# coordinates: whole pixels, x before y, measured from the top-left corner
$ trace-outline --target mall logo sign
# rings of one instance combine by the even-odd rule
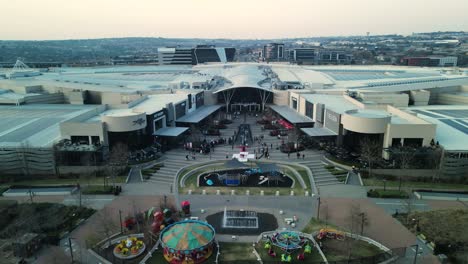
[[[328,119],[334,122],[338,122],[338,120],[337,116],[336,116],[332,114],[327,112],[327,115]]]
[[[145,119],[141,118],[138,119],[133,121],[133,125],[138,125],[142,126],[146,121]]]

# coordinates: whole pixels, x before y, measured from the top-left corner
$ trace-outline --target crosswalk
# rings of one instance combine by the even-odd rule
[[[281,140],[276,137],[270,136],[268,130],[262,131],[261,125],[256,124],[256,118],[252,116],[246,117],[246,123],[250,124],[251,131],[253,136],[260,137],[263,135],[262,143],[266,143],[268,147],[270,156],[270,160],[297,162],[310,168],[313,174],[316,185],[318,187],[326,185],[341,184],[330,172],[324,168],[325,164],[321,161],[322,153],[315,150],[307,150],[300,152],[306,157],[298,159],[294,152],[289,156],[278,149],[281,144]],[[239,147],[226,144],[222,145],[217,145],[211,153],[207,154],[195,153],[195,160],[192,159],[192,154],[182,148],[178,148],[170,150],[164,153],[164,166],[157,172],[152,175],[146,182],[165,185],[174,184],[176,174],[182,167],[193,164],[214,160],[221,160],[230,159],[234,153],[239,153]],[[244,117],[234,120],[232,124],[228,124],[226,129],[220,130],[221,136],[226,139],[234,135],[234,131],[237,131],[239,124],[244,123]],[[260,151],[261,146],[258,142],[254,142],[253,145],[249,146],[248,150],[252,153],[254,148]],[[208,142],[214,139],[218,139],[218,136],[205,136]],[[186,159],[186,155],[189,155],[189,160]]]

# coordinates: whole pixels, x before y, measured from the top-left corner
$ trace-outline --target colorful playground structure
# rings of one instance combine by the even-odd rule
[[[312,242],[308,239],[297,232],[293,231],[280,231],[282,232],[277,232],[270,236],[267,236],[266,239],[267,240],[264,244],[264,248],[268,250],[268,256],[275,258],[279,255],[275,250],[281,251],[281,262],[292,262],[292,258],[291,254],[297,251],[297,260],[305,260],[305,256],[312,253]]]
[[[340,240],[344,240],[345,238],[345,233],[337,230],[335,229],[325,228],[320,230],[318,234],[316,239],[321,240],[325,238],[335,239]]]
[[[184,220],[186,221],[177,222],[164,228],[160,234],[160,242],[162,246],[164,258],[171,264],[199,264],[204,262],[212,255],[213,251],[215,232],[214,228],[207,223],[201,221],[189,220]]]

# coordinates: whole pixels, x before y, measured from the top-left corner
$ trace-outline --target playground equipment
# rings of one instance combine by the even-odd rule
[[[185,200],[181,202],[181,205],[182,211],[185,217],[189,216],[191,215],[190,210],[190,202],[187,200]]]
[[[321,240],[325,238],[328,238],[340,240],[344,240],[345,238],[345,234],[342,232],[335,229],[323,228],[325,229],[320,229],[320,230],[317,236],[317,239]]]
[[[205,262],[211,255],[213,251],[215,232],[214,228],[210,225],[204,222],[191,220],[185,220],[187,221],[178,222],[168,226],[160,233],[160,240],[163,250],[164,257],[170,264],[199,264]]]

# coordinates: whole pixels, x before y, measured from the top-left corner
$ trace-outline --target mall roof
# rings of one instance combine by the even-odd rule
[[[188,98],[186,93],[178,93],[176,94],[160,94],[150,95],[146,97],[148,98],[134,106],[133,108],[135,112],[144,112],[148,115],[155,113],[162,110],[162,109],[166,108],[166,105],[170,103],[177,103]]]
[[[85,105],[78,105],[35,104],[31,105],[11,106],[0,106],[0,147],[16,147],[20,146],[43,147],[48,147],[56,140],[60,139],[60,133],[59,124],[63,122],[78,118],[96,112],[99,106]]]
[[[163,128],[159,129],[153,133],[157,136],[170,137],[176,137],[180,135],[189,129],[190,128],[184,127],[165,127]]]
[[[301,97],[305,98],[306,101],[316,104],[317,103],[324,104],[326,108],[331,110],[337,113],[342,114],[347,111],[349,110],[358,109],[359,107],[347,100],[345,98],[343,95],[338,95],[320,94],[316,93],[310,94],[304,94],[300,93]]]
[[[437,125],[436,132],[436,139],[446,150],[453,151],[468,151],[468,106],[438,105],[439,106],[429,105],[431,106],[412,107],[407,109],[408,112],[412,112],[417,114],[417,116]]]
[[[288,106],[278,105],[269,105],[269,107],[280,115],[289,122],[293,124],[308,123],[314,123],[314,121],[310,118],[306,116],[304,116],[295,111]]]
[[[325,127],[315,127],[311,128],[301,128],[301,130],[309,136],[314,137],[333,136],[337,136],[337,133],[334,132]]]
[[[180,118],[176,120],[176,122],[187,123],[193,123],[197,124],[210,115],[221,108],[223,106],[221,105],[205,105],[198,108],[194,111],[185,115]]]

